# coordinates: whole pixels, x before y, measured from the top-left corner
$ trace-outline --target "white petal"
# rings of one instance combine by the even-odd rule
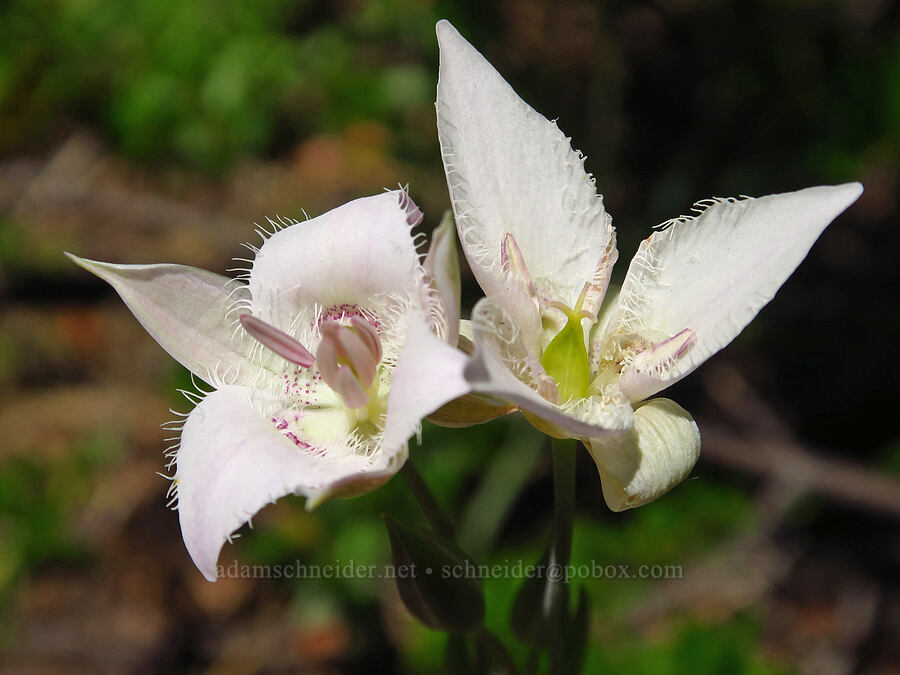
[[[445,20],[436,25],[441,58],[437,98],[438,131],[450,194],[463,247],[475,275],[487,295],[503,296],[504,284],[500,261],[501,242],[506,232],[515,236],[538,292],[573,307],[585,284],[594,278],[601,260],[608,259],[614,229],[591,177],[585,173],[583,156],[571,148],[570,141],[555,125],[525,103],[487,61]]]
[[[419,430],[422,419],[448,402],[471,392],[471,387],[462,375],[467,359],[465,354],[441,340],[430,331],[425,317],[413,313],[410,318],[406,341],[401,351],[393,372],[385,424],[384,439],[385,447],[405,446],[409,438]]]
[[[434,230],[429,251],[424,262],[424,266],[434,290],[438,294],[439,305],[446,327],[445,339],[448,344],[455,346],[458,342],[461,287],[460,272],[456,245],[455,226],[449,211],[444,216],[439,226]]]
[[[193,561],[208,580],[215,581],[216,564],[221,547],[231,534],[264,506],[287,494],[302,494],[315,498],[335,485],[354,477],[364,477],[382,473],[386,467],[362,455],[332,451],[318,457],[311,449],[300,447],[276,430],[274,424],[257,412],[251,404],[249,391],[243,387],[227,386],[209,394],[190,414],[185,423],[177,456],[176,478],[179,517],[184,541]]]
[[[604,498],[612,511],[621,511],[643,505],[659,497],[687,477],[698,458],[700,449],[700,435],[697,425],[687,412],[671,400],[660,398],[645,402],[637,407],[634,414],[634,427],[621,435],[590,439],[586,444],[596,463],[600,474]]]
[[[735,338],[771,298],[803,259],[823,229],[863,192],[859,182],[836,186],[824,186],[754,199],[711,201],[699,215],[672,223],[668,228],[654,233],[641,245],[628,270],[620,295],[618,315],[613,322],[613,333],[637,335],[655,343],[672,337],[688,328],[696,333],[690,347],[660,374],[631,378],[639,386],[630,388],[623,379],[623,389],[633,401],[647,397],[686,375]]]
[[[222,377],[230,383],[243,383],[255,375],[260,368],[247,360],[254,342],[237,328],[238,312],[230,312],[248,297],[243,287],[235,287],[231,279],[197,268],[175,264],[123,265],[88,260],[66,253],[74,262],[112,285],[147,332],[176,360],[201,379],[209,381]]]
[[[410,231],[421,215],[403,191],[393,191],[351,201],[320,216],[288,227],[275,233],[263,244],[254,262],[249,283],[255,315],[285,331],[297,317],[318,305],[325,308],[343,305],[364,304],[374,296],[396,294],[416,297],[418,302],[425,302],[424,276]]]

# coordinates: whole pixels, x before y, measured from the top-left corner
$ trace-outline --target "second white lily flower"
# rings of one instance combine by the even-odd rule
[[[650,502],[687,476],[699,455],[700,438],[697,426],[686,411],[669,399],[647,399],[688,374],[737,336],[797,267],[823,229],[861,194],[862,185],[855,183],[750,199],[712,199],[697,205],[694,215],[667,222],[643,242],[631,263],[618,298],[601,308],[617,254],[614,229],[581,156],[557,126],[524,103],[489,63],[445,20],[436,26],[441,55],[437,103],[438,129],[451,199],[464,252],[487,297],[475,306],[472,323],[475,353],[455,382],[457,392],[491,394],[517,405],[537,427],[554,436],[580,438],[596,460],[607,505],[618,511]]]
[[[175,473],[173,484],[184,542],[193,560],[207,580],[216,580],[218,554],[224,542],[262,507],[289,493],[305,495],[310,508],[330,496],[361,494],[379,486],[402,467],[407,457],[407,439],[419,428],[421,406],[435,408],[455,392],[442,393],[441,360],[433,355],[427,370],[405,367],[399,353],[420,335],[442,342],[449,333],[454,345],[458,297],[452,285],[455,251],[435,246],[422,266],[411,233],[423,216],[404,191],[393,191],[351,202],[314,219],[289,225],[267,236],[243,280],[233,280],[199,269],[178,265],[119,265],[74,258],[75,262],[111,284],[154,339],[193,374],[214,386],[185,418],[178,445],[171,452]],[[432,277],[425,268],[442,272]],[[415,395],[424,386],[426,396]]]

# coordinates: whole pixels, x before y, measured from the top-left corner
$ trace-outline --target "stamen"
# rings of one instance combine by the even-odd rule
[[[399,201],[400,208],[406,211],[406,218],[407,222],[410,227],[415,227],[421,223],[423,218],[423,213],[413,201],[405,190],[401,190]]]
[[[696,333],[691,329],[684,329],[671,337],[653,345],[649,348],[635,355],[632,365],[636,371],[647,373],[657,373],[672,364],[675,360],[686,352],[695,339]]]
[[[337,380],[333,388],[342,398],[347,406],[352,409],[364,408],[369,403],[369,397],[358,380],[349,368],[343,367],[339,367],[337,374]]]
[[[288,334],[250,314],[243,314],[239,318],[242,325],[247,332],[265,347],[288,361],[307,368],[315,364],[315,357],[303,345]]]
[[[374,382],[382,353],[380,341],[376,332],[367,322],[354,317],[351,319],[352,327],[333,321],[324,322],[321,327],[322,339],[317,350],[317,363],[324,382],[342,397],[346,405],[351,408],[360,408],[367,405],[369,397],[366,391]]]
[[[374,327],[367,321],[354,315],[351,319],[351,323],[361,337],[366,341],[374,356],[376,363],[380,363],[382,356],[382,349],[380,339]]]
[[[522,253],[514,237],[511,233],[505,233],[501,242],[501,266],[505,276],[508,281],[515,280],[523,284],[528,295],[533,298],[537,299],[537,292],[534,286]]]

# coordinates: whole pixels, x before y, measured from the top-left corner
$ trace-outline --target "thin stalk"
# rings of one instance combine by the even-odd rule
[[[564,567],[569,565],[571,558],[575,502],[575,493],[576,441],[569,439],[563,440],[553,438],[552,443],[554,498],[554,521],[552,550],[553,554],[553,562]]]

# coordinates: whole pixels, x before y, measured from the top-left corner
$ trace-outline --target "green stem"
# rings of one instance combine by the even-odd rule
[[[552,550],[553,554],[553,562],[562,566],[567,566],[571,559],[575,502],[575,493],[576,441],[569,439],[564,440],[552,439],[554,497],[554,521]]]
[[[407,460],[403,467],[399,472],[414,495],[427,520],[436,534],[451,540],[455,538],[455,529],[451,520],[440,506],[419,472],[411,460]]]

